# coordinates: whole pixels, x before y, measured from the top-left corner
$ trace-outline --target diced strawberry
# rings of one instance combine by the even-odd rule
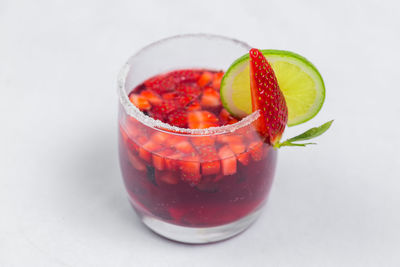
[[[250,157],[250,153],[248,152],[244,152],[240,154],[237,154],[236,156],[238,161],[245,166],[247,166],[249,163]]]
[[[260,161],[262,159],[263,155],[263,149],[262,151],[263,142],[259,141],[257,141],[249,144],[248,149],[250,151],[251,157],[252,157],[254,161]]]
[[[179,152],[173,152],[173,150],[170,151],[172,151],[170,155],[166,156],[165,155],[164,161],[165,159],[165,166],[167,170],[175,171],[179,169],[179,167],[178,160],[182,158],[183,156],[183,154]]]
[[[182,108],[183,108],[189,105],[193,100],[194,99],[193,96],[189,95],[179,95],[175,100],[175,102],[177,106],[177,107]]]
[[[200,87],[204,87],[205,86],[211,82],[213,78],[213,74],[211,72],[205,71],[204,71],[198,80],[197,83]]]
[[[220,171],[220,162],[219,157],[216,150],[213,146],[205,146],[198,148],[198,149],[201,162],[201,171],[202,175],[211,175],[218,174]]]
[[[183,136],[170,134],[168,137],[168,138],[165,143],[166,145],[170,147],[174,147],[179,143],[185,141],[187,141],[187,138]]]
[[[189,128],[194,129],[201,129],[218,126],[218,122],[219,122],[216,116],[210,112],[208,111],[192,111],[188,113],[188,118]]]
[[[232,175],[236,173],[237,169],[237,164],[235,155],[228,145],[226,145],[219,149],[218,154],[221,160],[222,170],[222,174],[225,175]]]
[[[154,152],[158,150],[163,147],[161,145],[150,140],[151,141],[146,142],[144,145],[139,148],[139,156],[143,159],[150,163],[151,163],[152,159],[152,153],[150,152]]]
[[[156,143],[158,144],[162,144],[166,143],[166,142],[170,136],[170,134],[162,132],[158,132],[158,131],[154,133],[153,133],[151,137],[151,140]]]
[[[153,105],[157,105],[161,104],[163,100],[161,98],[157,93],[153,92],[150,90],[143,90],[140,94],[141,96],[145,98]]]
[[[180,208],[170,207],[168,210],[170,214],[171,218],[172,217],[175,222],[180,222],[183,217],[185,214],[186,209]]]
[[[163,75],[159,75],[155,77],[149,79],[144,82],[144,85],[148,88],[158,93],[158,94],[162,94],[162,93],[174,90],[176,85],[176,82],[173,76],[170,76],[165,74]]]
[[[175,147],[177,150],[181,152],[186,154],[190,154],[195,153],[195,150],[191,144],[187,141],[183,141],[181,142],[176,144]]]
[[[135,155],[132,152],[128,151],[128,158],[132,166],[136,169],[140,171],[146,171],[146,166],[144,162]]]
[[[225,134],[221,135],[218,135],[217,137],[217,141],[220,143],[230,144],[231,143],[236,143],[243,144],[243,136],[239,135],[230,135]]]
[[[176,109],[178,109],[177,108],[174,101],[170,100],[172,101],[164,101],[161,105],[153,107],[153,109],[152,110],[158,113],[162,113],[166,114],[166,115],[170,113]]]
[[[201,98],[201,102],[200,102],[203,107],[210,107],[210,108],[214,107],[218,107],[221,105],[220,96],[218,92],[217,92],[212,88],[206,88],[203,93],[202,97]]]
[[[200,110],[201,108],[201,106],[199,102],[198,101],[194,101],[194,102],[190,104],[187,108],[188,111],[193,111]]]
[[[187,157],[183,160],[179,160],[179,168],[181,172],[181,176],[182,180],[189,182],[192,184],[198,184],[201,179],[200,170],[200,164],[199,157],[197,156],[193,156],[191,157]]]
[[[215,142],[215,137],[211,136],[195,136],[193,135],[190,139],[190,140],[194,146],[198,147],[207,146],[213,146]]]
[[[222,78],[224,74],[225,73],[221,71],[219,72],[218,72],[214,74],[214,78],[212,84],[212,85],[214,88],[214,89],[219,91]]]
[[[176,91],[183,95],[190,97],[191,102],[192,101],[197,99],[200,95],[202,91],[201,90],[198,86],[194,85],[185,84],[181,84],[177,87]]]
[[[231,150],[237,155],[243,153],[246,149],[245,145],[243,143],[239,142],[232,142],[228,144]]]
[[[169,75],[174,77],[177,83],[182,82],[193,82],[197,81],[200,76],[200,71],[198,70],[182,69],[184,70],[179,70],[173,71],[168,74]]]
[[[165,171],[161,172],[157,172],[156,174],[156,178],[157,184],[161,183],[159,182],[171,185],[174,185],[178,183],[179,182],[179,178],[178,174],[174,172]]]
[[[188,124],[187,112],[183,109],[177,109],[179,110],[172,111],[168,116],[168,122],[172,125],[183,128],[186,128]]]
[[[170,92],[162,94],[162,98],[165,100],[173,100],[177,97],[178,97],[179,94],[176,92]]]
[[[139,136],[135,139],[134,139],[132,143],[135,150],[138,152],[140,151],[141,146],[148,142],[148,140],[149,140],[147,136],[143,135],[140,136]]]
[[[220,113],[219,115],[219,119],[220,119],[222,125],[232,124],[238,122],[238,120],[231,115],[227,110],[223,108]]]
[[[134,94],[130,94],[129,98],[132,103],[133,104],[138,108],[141,110],[149,110],[151,109],[151,105],[148,100],[144,97],[140,95]]]
[[[164,157],[159,154],[155,153],[153,153],[152,156],[152,161],[153,165],[156,169],[162,171],[160,170],[164,170],[165,166],[165,161]]]

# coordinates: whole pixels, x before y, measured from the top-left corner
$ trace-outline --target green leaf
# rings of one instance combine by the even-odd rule
[[[286,140],[286,141],[279,143],[276,144],[275,147],[279,148],[283,146],[305,146],[311,144],[316,144],[314,143],[293,143],[295,142],[309,140],[313,138],[317,137],[321,135],[328,130],[333,122],[333,120],[330,121],[318,127],[316,127],[312,128],[301,134],[292,138]]]

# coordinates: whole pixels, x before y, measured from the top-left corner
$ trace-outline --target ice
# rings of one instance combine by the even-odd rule
[[[135,106],[130,102],[128,95],[125,89],[126,78],[129,72],[130,67],[127,63],[122,69],[119,74],[118,81],[118,92],[121,104],[128,115],[136,119],[140,122],[149,127],[169,131],[185,134],[202,135],[221,134],[234,132],[239,129],[247,126],[256,120],[260,116],[259,111],[254,112],[236,123],[228,125],[217,127],[212,127],[205,129],[194,129],[180,128],[163,122],[159,120],[156,120],[148,116],[143,113]]]

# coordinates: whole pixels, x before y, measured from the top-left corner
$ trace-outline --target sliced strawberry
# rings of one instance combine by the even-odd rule
[[[177,184],[179,181],[179,177],[177,173],[168,171],[165,171],[161,172],[157,172],[156,174],[156,178],[157,184],[162,183],[173,185]]]
[[[198,70],[194,70],[185,69],[181,70],[178,70],[170,72],[169,75],[174,77],[177,82],[194,82],[198,80],[200,76],[201,72]]]
[[[152,90],[160,94],[170,91],[174,90],[176,85],[176,81],[174,77],[170,75],[166,74],[162,75],[159,75],[155,77],[149,79],[144,82],[144,84],[147,88]]]
[[[215,115],[208,111],[192,111],[188,113],[188,118],[189,128],[194,129],[204,129],[206,128],[219,126],[218,122],[219,122],[217,117]]]
[[[168,116],[168,122],[172,125],[183,128],[186,128],[188,124],[188,120],[187,113],[188,112],[183,109],[179,109],[171,112]]]
[[[239,135],[230,135],[225,134],[221,135],[218,135],[217,137],[217,141],[220,143],[230,144],[231,143],[236,143],[243,144],[243,136]]]
[[[220,96],[218,92],[217,92],[212,88],[206,88],[203,92],[203,94],[200,102],[202,106],[207,108],[207,107],[211,108],[215,107],[219,107],[221,105]]]
[[[193,100],[194,98],[190,95],[179,95],[175,100],[175,102],[176,106],[180,108],[184,108],[190,104]]]
[[[211,82],[213,78],[213,74],[211,72],[205,71],[204,71],[199,78],[197,82],[197,84],[201,87],[203,87],[207,85]]]
[[[236,156],[238,161],[245,166],[247,166],[249,164],[250,158],[250,153],[248,152],[244,152],[240,154],[237,154]]]
[[[150,163],[152,162],[152,152],[154,152],[162,148],[162,146],[150,140],[143,145],[144,146],[139,147],[139,156],[146,161]]]
[[[219,119],[220,119],[222,125],[232,124],[238,122],[238,120],[231,115],[227,110],[223,108],[220,113],[219,115]]]
[[[136,169],[140,171],[146,171],[146,164],[140,159],[135,155],[132,152],[128,151],[128,158],[132,166]]]
[[[179,143],[185,141],[187,141],[187,138],[184,136],[169,134],[168,138],[165,143],[166,145],[166,146],[170,147],[174,147]]]
[[[195,150],[191,144],[187,141],[183,141],[181,142],[176,144],[175,146],[176,150],[180,151],[181,152],[186,154],[190,154],[195,153]]]
[[[262,159],[263,155],[263,142],[259,141],[257,141],[249,144],[248,149],[250,151],[251,157],[252,157],[254,161],[259,161]]]
[[[197,156],[190,156],[192,157],[187,157],[182,160],[179,160],[179,168],[181,172],[181,179],[185,181],[189,182],[192,184],[198,184],[201,179],[200,170],[200,164],[199,157]]]
[[[163,132],[156,132],[154,133],[153,133],[150,139],[154,142],[158,144],[162,144],[166,143],[166,142],[170,136],[170,134]]]
[[[149,101],[144,97],[140,95],[134,94],[130,94],[129,98],[132,103],[133,104],[138,108],[143,111],[144,110],[149,110],[151,109],[151,105]]]
[[[288,117],[288,111],[285,99],[280,89],[274,72],[270,65],[262,53],[257,49],[252,48],[249,53],[250,57],[250,81],[251,89],[252,107],[253,111],[260,110],[260,116],[257,122],[256,126],[260,135],[264,137],[268,143],[273,144],[280,140],[281,137],[286,125]]]
[[[153,105],[160,105],[163,101],[161,97],[156,93],[150,90],[143,90],[142,92],[141,90],[140,96],[144,97],[146,99]]]
[[[195,136],[193,135],[190,139],[190,140],[194,146],[198,147],[207,146],[213,146],[215,142],[215,137],[211,136]]]
[[[201,108],[201,106],[199,102],[197,101],[195,101],[191,103],[187,108],[188,111],[193,111],[200,110]]]
[[[236,173],[237,169],[237,164],[235,155],[228,145],[221,147],[218,152],[218,155],[221,160],[222,172],[223,175],[232,175]]]
[[[175,152],[172,150],[170,151],[172,151],[170,155],[169,155],[164,158],[165,162],[165,166],[167,170],[174,171],[178,170],[179,168],[178,160],[182,158],[183,156],[183,154],[179,152]]]
[[[179,94],[178,92],[170,92],[162,94],[162,99],[167,100],[173,100],[180,95]]]
[[[192,101],[198,98],[200,95],[202,91],[199,87],[195,85],[185,84],[180,84],[176,89],[177,92],[182,95],[189,96]]]
[[[220,71],[221,72],[218,72],[214,74],[214,78],[212,82],[212,85],[215,90],[219,91],[221,83],[222,77],[223,79],[224,72]]]
[[[201,162],[201,171],[202,175],[211,175],[218,174],[220,171],[220,162],[219,157],[216,150],[213,146],[205,146],[198,148],[198,149]]]

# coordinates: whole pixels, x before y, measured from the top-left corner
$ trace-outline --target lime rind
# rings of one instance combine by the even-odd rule
[[[288,126],[294,126],[305,122],[316,116],[322,107],[325,99],[325,86],[321,75],[314,65],[307,59],[293,52],[280,50],[261,50],[264,55],[270,63],[276,73],[278,81],[288,103],[289,115]],[[243,117],[251,113],[251,104],[250,93],[247,92],[247,100],[242,101],[240,105],[234,101],[235,96],[234,89],[232,87],[233,81],[237,75],[243,71],[248,67],[249,55],[245,54],[234,62],[225,74],[221,82],[221,100],[224,107],[232,114],[238,117]],[[301,87],[291,92],[284,92],[291,89],[281,86],[280,77],[283,75],[289,76],[281,80],[284,86],[283,82],[288,83],[291,79],[296,80],[296,75],[303,75],[300,80],[306,88],[312,83],[314,90],[308,90],[302,91]],[[310,106],[290,104],[294,101],[298,101],[302,99],[301,97],[290,99],[292,93],[295,92],[299,95],[303,93],[314,99]],[[286,72],[279,72],[279,65],[291,64],[290,68],[284,67]],[[295,84],[291,86],[299,86],[299,84]],[[297,67],[301,71],[296,71]],[[307,110],[301,114],[303,110]],[[291,116],[291,113],[296,115]],[[296,108],[297,110],[293,113]]]

